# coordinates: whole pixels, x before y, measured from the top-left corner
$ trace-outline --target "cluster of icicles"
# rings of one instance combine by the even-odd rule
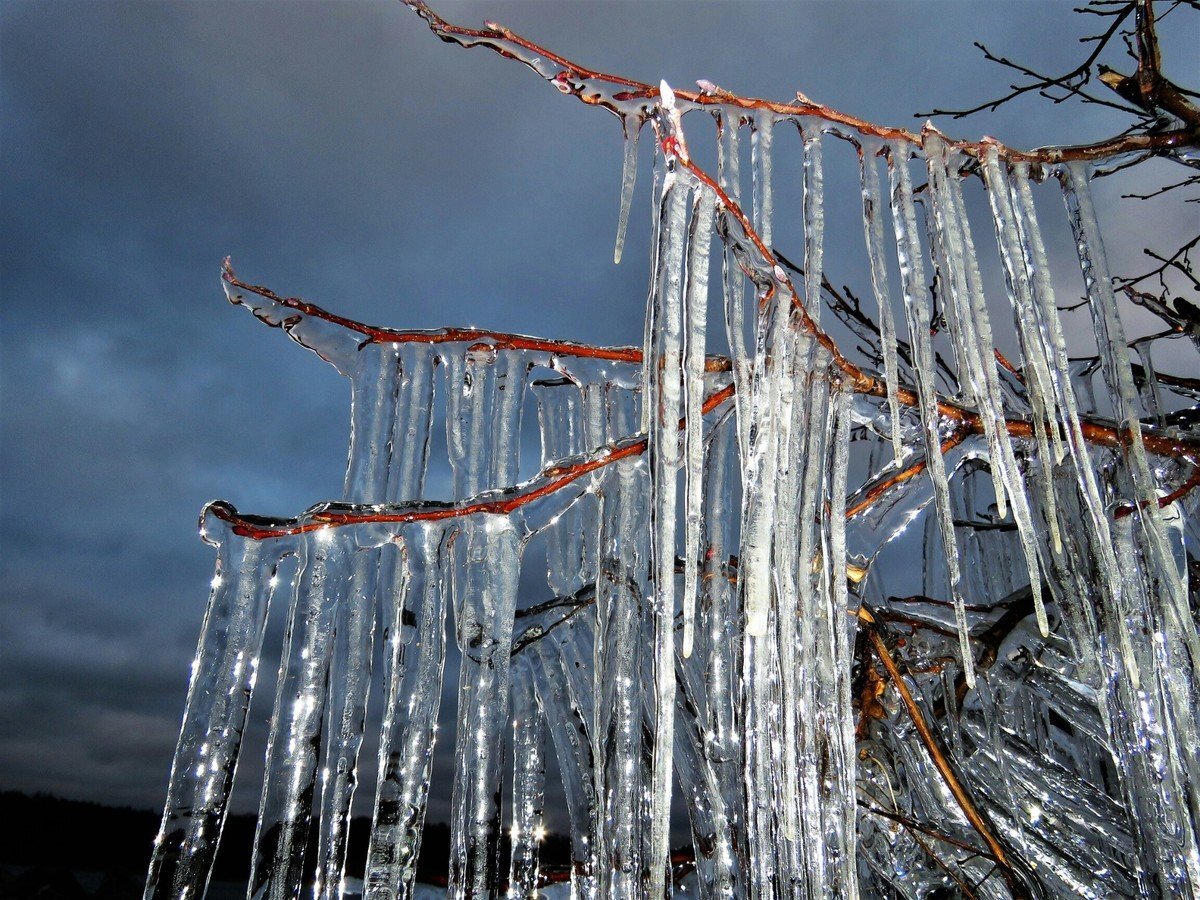
[[[1193,896],[1200,887],[1197,631],[1190,608],[1185,543],[1197,537],[1182,500],[1158,504],[1184,465],[1146,454],[1140,425],[1145,387],[1134,379],[1083,164],[1059,166],[1118,441],[1108,448],[1085,442],[1090,374],[1068,360],[1027,165],[986,152],[966,178],[959,154],[931,129],[920,146],[868,137],[827,121],[715,106],[720,164],[712,181],[691,164],[671,92],[629,111],[627,144],[649,120],[657,135],[653,261],[644,350],[609,350],[462,331],[396,332],[364,326],[225,276],[228,297],[334,365],[353,384],[352,436],[344,498],[287,521],[248,517],[219,502],[206,508],[201,531],[219,555],[146,898],[201,895],[214,862],[274,594],[288,609],[248,897],[339,897],[345,889],[348,829],[377,646],[382,644],[384,707],[363,890],[370,898],[413,897],[441,698],[447,622],[461,651],[448,884],[452,897],[537,896],[547,753],[554,752],[570,819],[573,897],[661,898],[672,889],[670,797],[675,783],[686,797],[693,869],[681,885],[703,897]],[[850,142],[861,159],[863,237],[877,308],[881,372],[852,367],[820,330],[823,236],[822,157],[829,134]],[[998,368],[976,248],[964,207],[964,181],[979,175],[986,190],[1021,353],[1019,381]],[[803,152],[804,273],[795,286],[770,252],[772,131],[796,126]],[[875,560],[898,546],[924,548],[924,597],[896,599]],[[705,357],[711,247],[717,246],[730,360]],[[454,497],[426,497],[431,435],[442,408]],[[935,271],[958,379],[949,385],[935,357],[929,279]],[[523,415],[536,403],[541,472],[521,482]],[[740,144],[750,134],[749,214],[741,214]],[[852,440],[870,462],[866,484],[848,484]],[[971,427],[938,409],[945,399],[976,414]],[[629,151],[621,209],[628,214],[636,149]],[[1008,435],[1006,415],[1032,425],[1019,440]],[[914,205],[914,160],[929,187]],[[512,836],[505,871],[500,835]]]

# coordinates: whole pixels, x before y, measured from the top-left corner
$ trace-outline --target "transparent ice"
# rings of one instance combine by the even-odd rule
[[[738,107],[707,84],[704,104],[664,84],[649,98],[567,69],[497,31],[449,40],[496,47],[557,84],[620,111],[626,143],[615,256],[622,256],[641,131],[654,134],[653,245],[644,348],[603,348],[463,329],[411,332],[365,326],[223,274],[227,297],[336,367],[351,382],[352,422],[344,496],[286,520],[242,515],[225,502],[207,506],[201,526],[218,559],[145,897],[203,895],[219,844],[272,603],[286,620],[248,897],[346,895],[349,827],[361,753],[379,755],[361,892],[373,898],[419,897],[416,879],[444,681],[458,685],[447,888],[452,897],[534,896],[551,881],[569,881],[571,897],[661,897],[671,890],[710,898],[1195,896],[1200,889],[1200,644],[1195,617],[1196,494],[1176,491],[1195,464],[1195,435],[1154,427],[1172,388],[1136,380],[1084,162],[1036,169],[986,146],[975,157],[929,127],[915,140],[866,134],[826,117]],[[862,268],[875,305],[875,353],[851,363],[827,335],[825,170],[840,152],[856,153],[861,180]],[[1070,233],[1100,352],[1092,369],[1071,361],[1043,229],[1045,181],[1059,181]],[[773,193],[789,151],[802,161],[803,272],[794,284],[772,245]],[[545,870],[539,855],[550,793],[565,797],[571,852],[565,875]],[[444,429],[452,496],[427,497],[434,429]],[[687,154],[715,122],[717,172],[710,178]],[[1005,367],[994,347],[1007,318],[1020,356]],[[724,329],[707,322],[710,290],[720,291]],[[459,672],[446,672],[447,632],[460,650]],[[368,716],[371,690],[383,692],[381,720]],[[983,277],[987,265],[1004,273],[999,293]],[[687,819],[671,817],[677,790]],[[525,457],[536,431],[541,458]],[[749,137],[749,184],[740,164]]]

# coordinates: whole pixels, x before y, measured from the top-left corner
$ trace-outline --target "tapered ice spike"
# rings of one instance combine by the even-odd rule
[[[669,829],[675,698],[675,609],[676,507],[678,492],[678,469],[681,461],[679,423],[683,411],[682,378],[684,351],[684,322],[683,269],[688,187],[675,170],[669,170],[663,182],[655,269],[652,276],[653,333],[646,336],[650,351],[643,373],[643,391],[651,410],[648,434],[648,450],[651,467],[651,505],[653,596],[651,600],[654,638],[653,673],[654,746],[649,801],[650,832],[647,864],[651,896],[664,893],[669,851]],[[662,100],[670,128],[678,128],[678,115],[669,86],[662,82]]]
[[[899,373],[896,332],[884,246],[884,233],[882,220],[883,204],[876,158],[879,152],[878,142],[864,143],[859,147],[860,169],[863,188],[863,218],[872,287],[879,311],[880,340],[884,366],[894,460],[897,466],[911,453],[904,443],[899,398]]]
[[[202,529],[203,538],[217,547],[218,561],[194,662],[186,708],[173,763],[161,827],[155,842],[145,889],[145,900],[186,896],[208,885],[223,827],[263,641],[268,608],[276,583],[274,573],[281,557],[290,547],[286,544],[271,546],[236,535],[206,508]]]
[[[705,386],[705,356],[710,244],[715,200],[710,190],[699,190],[695,198],[689,231],[685,289],[686,319],[684,362],[685,392],[685,514],[682,654],[686,658],[691,656],[695,638],[696,603],[699,586],[703,490],[704,446],[704,426],[702,410]]]
[[[917,231],[911,176],[908,165],[909,145],[893,140],[889,145],[889,168],[892,184],[891,198],[892,216],[903,283],[908,330],[913,344],[914,368],[918,389],[918,398],[927,467],[934,489],[934,509],[955,610],[961,657],[967,677],[972,678],[972,660],[964,604],[958,586],[961,580],[958,562],[959,554],[950,504],[950,489],[942,453],[935,385],[935,358],[930,331],[932,312],[925,284],[923,253]]]
[[[621,264],[633,194],[636,182],[638,146],[641,124],[640,120],[634,123],[627,116],[623,121],[624,132],[623,153],[619,214],[614,253],[614,264]]]

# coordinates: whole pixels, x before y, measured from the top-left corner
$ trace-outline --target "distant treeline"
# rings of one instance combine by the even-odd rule
[[[145,876],[153,841],[159,825],[161,813],[58,798],[47,795],[0,791],[0,822],[5,823],[6,838],[0,842],[0,865],[78,872],[101,872],[140,880]],[[255,820],[251,815],[231,815],[227,820],[213,875],[213,881],[243,883],[248,881]],[[448,825],[436,823],[425,826],[418,868],[418,881],[443,884],[448,868],[450,837]],[[370,824],[367,817],[358,817],[351,822],[348,876],[362,877]],[[542,847],[543,864],[549,869],[569,865],[569,843],[564,836],[551,836]],[[502,845],[503,871],[507,872],[507,835]],[[310,850],[315,849],[316,828],[310,836]]]

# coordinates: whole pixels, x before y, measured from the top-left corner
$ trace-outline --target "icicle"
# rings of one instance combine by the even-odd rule
[[[519,472],[521,418],[525,386],[525,376],[529,367],[522,352],[506,350],[498,352],[493,367],[494,384],[491,393],[490,434],[491,459],[486,487],[503,488],[517,483]]]
[[[546,832],[542,820],[542,809],[545,771],[544,748],[544,723],[536,702],[534,674],[525,666],[514,669],[512,694],[513,716],[513,773],[512,824],[510,836],[512,850],[509,877],[509,897],[537,899],[538,895],[539,859],[538,847]]]
[[[203,892],[210,876],[227,810],[227,804],[240,749],[246,716],[255,682],[269,602],[276,582],[275,570],[287,544],[268,545],[233,535],[226,524],[206,510],[201,534],[217,547],[217,566],[192,671],[187,703],[173,764],[163,818],[155,842],[145,892],[146,900],[190,897]]]
[[[433,403],[435,358],[432,344],[408,343],[400,348],[400,379],[396,403],[395,430],[392,436],[392,461],[388,479],[387,500],[393,504],[415,501],[423,498],[425,477],[427,468]],[[366,502],[377,502],[378,496],[362,498]]]
[[[1083,436],[1063,329],[1049,275],[1050,268],[1033,201],[1028,163],[1018,163],[1015,168],[1013,179],[1018,210],[1026,245],[1029,250],[1033,292],[1039,318],[1048,337],[1049,353],[1053,362],[1052,377],[1067,439],[1072,449],[1072,458],[1088,514],[1085,518],[1091,546],[1102,556],[1112,559],[1112,546],[1107,519],[1089,452]],[[1115,569],[1115,561],[1103,567],[1109,571]]]
[[[772,361],[780,375],[777,396],[772,404],[776,419],[774,439],[776,448],[774,495],[764,494],[764,500],[773,506],[771,577],[776,610],[776,633],[768,633],[767,639],[776,638],[779,673],[773,677],[778,681],[780,732],[770,736],[778,777],[778,814],[782,819],[782,836],[788,852],[779,854],[779,878],[790,882],[800,876],[804,863],[800,855],[800,822],[804,811],[800,784],[803,749],[798,742],[800,693],[797,627],[803,628],[801,604],[796,597],[808,587],[799,582],[811,579],[810,568],[800,561],[807,547],[810,552],[812,523],[806,515],[802,483],[812,461],[812,432],[808,427],[810,385],[808,366],[808,341],[800,342],[784,332],[784,338],[777,342]],[[779,754],[773,747],[777,744],[796,751]],[[771,723],[772,717],[766,716],[763,724]]]
[[[934,490],[934,506],[941,537],[951,590],[955,600],[961,654],[968,686],[974,686],[974,669],[963,602],[958,587],[960,576],[957,563],[958,552],[949,500],[949,489],[938,426],[940,418],[936,404],[934,352],[930,333],[931,311],[924,275],[922,251],[918,236],[908,161],[909,146],[901,140],[889,141],[889,168],[892,180],[891,200],[892,216],[903,283],[908,328],[913,347],[914,366],[928,471]]]
[[[823,121],[805,117],[801,123],[804,151],[804,197],[803,201],[805,264],[805,305],[812,320],[819,324],[821,316],[821,289],[823,281],[824,213],[824,180],[822,147]]]
[[[1005,517],[1004,500],[1006,496],[1020,537],[1030,583],[1034,588],[1035,614],[1043,636],[1050,634],[1042,596],[1036,537],[1023,478],[1007,433],[987,304],[959,180],[950,172],[948,147],[935,132],[928,131],[925,140],[933,205],[947,254],[943,266],[949,276],[946,280],[958,312],[952,321],[952,330],[967,352],[982,422],[991,450],[990,464],[1001,518]],[[965,613],[959,627],[965,622]]]
[[[703,493],[703,468],[704,456],[702,407],[705,387],[705,338],[708,294],[709,254],[715,199],[710,191],[701,189],[695,199],[688,239],[686,302],[686,327],[683,368],[686,379],[685,388],[685,538],[682,653],[685,658],[691,656],[694,640],[695,610],[698,587]]]
[[[1166,749],[1177,740],[1191,742],[1196,739],[1195,660],[1200,657],[1200,642],[1188,605],[1185,575],[1181,572],[1158,506],[1158,491],[1147,460],[1136,410],[1136,395],[1124,330],[1119,316],[1087,178],[1086,164],[1070,163],[1060,173],[1092,315],[1106,384],[1113,399],[1119,429],[1124,433],[1122,456],[1138,509],[1113,527],[1121,582],[1112,597],[1121,607],[1110,626],[1121,640],[1134,645],[1134,653],[1110,662],[1119,676],[1126,665],[1138,667],[1129,672],[1130,685],[1137,695],[1118,696],[1115,710],[1137,710],[1143,720],[1132,722],[1135,731],[1122,774],[1135,786],[1131,804],[1148,801],[1159,791],[1158,813],[1151,808],[1138,820],[1142,830],[1143,852],[1161,861],[1146,865],[1158,878],[1158,889],[1165,894],[1194,892],[1200,884],[1200,858],[1195,825],[1198,802],[1185,812],[1171,785],[1174,780],[1191,780],[1200,768],[1193,753],[1181,769],[1176,749]],[[1174,662],[1167,662],[1163,649],[1173,641],[1186,648]],[[1156,760],[1168,760],[1166,771],[1142,768]],[[1142,644],[1150,634],[1152,645],[1161,639],[1161,645],[1146,649]],[[1112,580],[1117,574],[1110,568],[1101,577]],[[1119,715],[1111,716],[1115,726],[1125,724]],[[1154,623],[1139,627],[1138,620]]]
[[[848,810],[853,809],[854,754],[848,673],[851,664],[845,582],[844,497],[849,435],[846,395],[839,389],[832,397],[827,354],[815,346],[806,371],[808,386],[797,405],[797,419],[804,439],[791,454],[801,469],[796,513],[787,519],[799,522],[799,550],[795,560],[796,604],[780,605],[780,676],[784,689],[784,765],[788,755],[796,757],[796,798],[783,797],[788,807],[800,810],[800,826],[791,876],[806,884],[803,896],[853,896],[856,880],[853,864],[853,831],[848,831]],[[796,620],[796,638],[790,638],[785,617]],[[787,727],[794,728],[794,741],[787,741]],[[788,692],[795,696],[789,713]],[[787,644],[795,640],[794,654]],[[829,521],[829,532],[820,525]]]
[[[828,863],[833,872],[833,882],[838,895],[854,900],[858,895],[856,851],[856,745],[851,674],[854,658],[854,621],[848,614],[846,535],[846,505],[852,399],[852,394],[847,385],[840,385],[833,401],[836,425],[834,433],[828,493],[830,500],[829,525],[829,570],[833,580],[829,626],[832,630],[831,667],[835,684],[832,693],[833,707],[828,722],[833,735],[834,789],[824,801],[833,813],[829,818],[835,843]]]
[[[597,893],[594,843],[597,801],[592,775],[594,770],[592,754],[583,712],[574,701],[568,686],[570,664],[564,659],[557,631],[534,643],[531,664],[537,690],[538,701],[552,738],[562,780],[571,830],[572,876],[572,896],[580,900],[595,900]]]
[[[1084,278],[1105,380],[1116,407],[1117,426],[1129,436],[1125,451],[1138,502],[1146,501],[1142,514],[1143,520],[1151,523],[1158,520],[1155,485],[1146,456],[1136,409],[1137,399],[1124,329],[1119,316],[1088,181],[1087,163],[1070,163],[1062,169],[1063,186]]]
[[[723,293],[727,338],[730,349],[734,381],[736,388],[737,427],[742,461],[747,460],[751,409],[752,362],[746,346],[746,340],[744,275],[732,248],[727,242],[723,249]],[[723,110],[718,145],[718,165],[719,185],[734,202],[740,202],[740,145],[739,138],[740,116]]]
[[[1184,617],[1156,608],[1154,590],[1142,574],[1146,561],[1137,547],[1138,524],[1129,516],[1114,522],[1113,533],[1123,590],[1116,596],[1118,607],[1112,611],[1107,631],[1124,631],[1122,654],[1112,660],[1119,706],[1126,714],[1116,717],[1117,751],[1129,796],[1128,805],[1138,816],[1143,867],[1161,896],[1192,896],[1200,885],[1200,856],[1197,835],[1196,800],[1189,785],[1198,767],[1194,745],[1189,747],[1183,742],[1195,739],[1194,648],[1195,627],[1188,613],[1186,631],[1180,632],[1173,626]],[[1172,703],[1182,694],[1191,700],[1191,705],[1180,709]],[[1172,678],[1165,667],[1173,663],[1185,669]],[[1171,647],[1170,640],[1182,638],[1182,647]],[[1174,692],[1168,685],[1171,681],[1184,691]],[[1164,612],[1173,621],[1165,626]]]
[[[303,569],[294,584],[287,639],[281,663],[272,730],[266,753],[266,771],[257,826],[248,898],[293,898],[302,881],[322,744],[323,725],[328,699],[329,670],[335,617],[350,588],[346,573],[354,539],[349,529],[324,528],[304,535]]]
[[[446,393],[445,404],[447,457],[452,471],[453,497],[460,500],[471,495],[468,467],[468,456],[471,436],[470,429],[474,419],[470,402],[473,386],[468,378],[465,355],[461,352],[460,345],[451,345],[438,357],[446,369],[445,382]]]
[[[328,733],[319,816],[319,838],[313,895],[316,900],[341,900],[352,801],[357,782],[358,757],[364,734],[374,652],[376,580],[381,558],[376,550],[364,549],[350,552],[348,563],[348,594],[339,605],[334,623],[334,642],[329,674],[329,695]]]
[[[399,372],[399,362],[395,345],[374,344],[365,349],[351,377],[351,437],[343,494],[349,502],[379,502],[385,496],[393,446],[392,439],[396,412],[395,395]]]
[[[752,127],[753,201],[753,225],[766,247],[772,246],[772,229],[773,207],[771,182],[772,178],[772,158],[771,153],[774,119],[772,113],[759,111],[752,120]]]
[[[995,378],[990,331],[985,322],[976,322],[968,272],[968,254],[974,254],[966,222],[959,218],[953,195],[954,177],[951,172],[948,148],[937,132],[929,131],[924,134],[924,149],[929,176],[929,192],[936,232],[932,245],[944,307],[951,320],[950,332],[955,342],[960,374],[969,398],[978,406],[982,425],[993,455],[990,466],[999,518],[1006,519],[1008,501],[1006,461],[999,443],[997,416],[1003,413],[996,406],[990,383]]]
[[[701,888],[700,896],[708,898],[733,898],[738,874],[737,859],[733,852],[733,835],[718,778],[705,753],[702,731],[703,724],[697,714],[702,706],[701,698],[688,691],[688,680],[684,672],[684,662],[679,659],[678,688],[675,713],[680,722],[675,737],[675,766],[683,789],[687,794],[689,819],[691,823],[697,873]]]
[[[448,895],[457,898],[486,896],[498,879],[501,815],[499,786],[502,781],[504,749],[503,734],[509,720],[509,667],[521,548],[520,534],[509,516],[482,514],[464,521],[455,546],[454,596],[456,632],[462,656],[459,684],[458,728],[452,801],[451,858]]]
[[[863,221],[873,290],[879,310],[880,340],[883,359],[891,426],[891,440],[897,468],[910,452],[904,443],[898,394],[899,380],[896,331],[891,304],[891,297],[884,251],[883,225],[880,214],[883,204],[875,158],[878,152],[874,144],[862,143],[859,147],[859,153],[863,194]]]
[[[767,612],[770,606],[773,574],[771,557],[781,456],[787,452],[787,435],[791,414],[791,368],[795,347],[795,332],[791,329],[792,298],[781,286],[783,278],[777,270],[773,275],[775,286],[767,306],[759,311],[752,392],[752,421],[747,427],[754,437],[743,469],[744,501],[739,577],[745,593],[746,633],[755,638],[767,634]]]
[[[645,392],[651,412],[648,452],[651,467],[654,644],[655,749],[650,795],[651,823],[650,854],[647,863],[651,896],[663,894],[669,850],[669,829],[675,684],[674,659],[675,557],[677,478],[680,455],[678,426],[682,411],[681,382],[683,339],[683,304],[681,278],[687,194],[687,186],[679,182],[673,159],[669,161],[660,204],[659,246],[653,278],[654,331],[651,340],[652,353],[645,359]],[[669,121],[674,111],[670,89],[663,84],[663,106]]]
[[[646,467],[641,460],[623,460],[616,463],[604,482],[601,545],[602,570],[596,582],[597,628],[593,741],[596,764],[596,791],[600,806],[597,873],[601,897],[631,897],[639,895],[643,870],[643,807],[646,790],[646,773],[643,761],[641,670],[643,651],[642,641],[646,620],[641,602],[647,568],[645,540],[648,533]]]
[[[1051,456],[1046,424],[1049,415],[1045,397],[1052,397],[1049,372],[1037,327],[1028,265],[1025,257],[1023,236],[1011,200],[1010,185],[1001,168],[996,147],[990,146],[985,153],[984,173],[1011,302],[1013,306],[1026,366],[1026,388],[1031,401],[1033,422],[1038,451],[1038,459],[1043,471],[1043,501],[1053,549],[1056,554],[1062,554],[1062,544],[1053,485],[1053,460]],[[1045,615],[1043,608],[1039,621],[1044,621]]]
[[[447,365],[447,442],[454,479],[455,499],[463,499],[473,496],[486,488],[509,486],[516,482],[520,447],[519,435],[526,366],[524,355],[521,351],[499,350],[490,344],[480,343],[469,346],[462,355],[450,351],[444,358]]]
[[[739,756],[742,749],[737,720],[739,704],[737,694],[739,612],[730,580],[729,552],[734,546],[733,486],[736,479],[736,416],[728,414],[715,424],[708,441],[704,478],[704,602],[701,606],[699,637],[705,645],[705,669],[701,674],[708,716],[705,738],[707,751],[717,769],[727,810],[735,816],[741,794]]]
[[[775,656],[776,642],[753,637],[747,634],[744,644],[742,682],[746,697],[743,724],[745,743],[743,759],[745,789],[747,846],[750,863],[749,882],[760,897],[768,897],[783,837],[776,834],[773,789],[778,768],[771,752],[782,743],[777,738],[773,743],[771,738],[778,735],[778,711],[773,712],[773,696],[772,673],[778,669]],[[775,623],[775,612],[768,606],[766,632],[770,634]]]
[[[1060,407],[1063,403],[1055,384],[1054,344],[1049,336],[1052,326],[1042,314],[1039,295],[1049,292],[1043,243],[1032,205],[1028,163],[1015,163],[1008,167],[1006,186],[1010,201],[1010,215],[1024,269],[1024,279],[1018,283],[1022,290],[1024,308],[1019,326],[1022,343],[1037,380],[1037,400],[1043,407],[1042,418],[1053,427],[1048,428],[1055,455],[1048,461],[1050,469],[1065,459],[1066,449],[1063,443],[1061,419],[1065,419],[1067,413]]]
[[[667,177],[667,158],[660,146],[660,142],[656,140],[654,144],[654,162],[652,192],[651,252],[650,263],[651,280],[644,321],[642,381],[643,399],[650,396],[647,388],[648,362],[653,356],[653,342],[658,330],[657,315],[657,305],[654,301],[654,292],[658,289],[657,273],[661,264],[663,213],[664,182]],[[649,434],[653,420],[652,404],[647,400],[643,400],[638,432]]]
[[[543,467],[584,451],[585,443],[581,432],[580,395],[577,384],[563,380],[535,384],[535,391],[538,401],[539,429],[541,435]],[[584,525],[582,502],[577,501],[561,511],[553,527],[546,531],[547,582],[556,596],[568,596],[581,585],[581,569],[588,535]],[[604,442],[598,439],[596,446]]]
[[[642,123],[640,119],[634,120],[628,116],[623,116],[622,121],[624,136],[623,162],[620,197],[620,207],[614,254],[614,264],[620,264],[622,256],[634,189],[636,181],[638,142]]]
[[[379,747],[379,773],[363,895],[371,900],[411,899],[427,802],[441,698],[445,647],[444,628],[447,566],[444,529],[440,526],[416,523],[405,530],[401,559],[391,568],[391,589],[384,593],[387,628],[385,660],[385,711]]]

